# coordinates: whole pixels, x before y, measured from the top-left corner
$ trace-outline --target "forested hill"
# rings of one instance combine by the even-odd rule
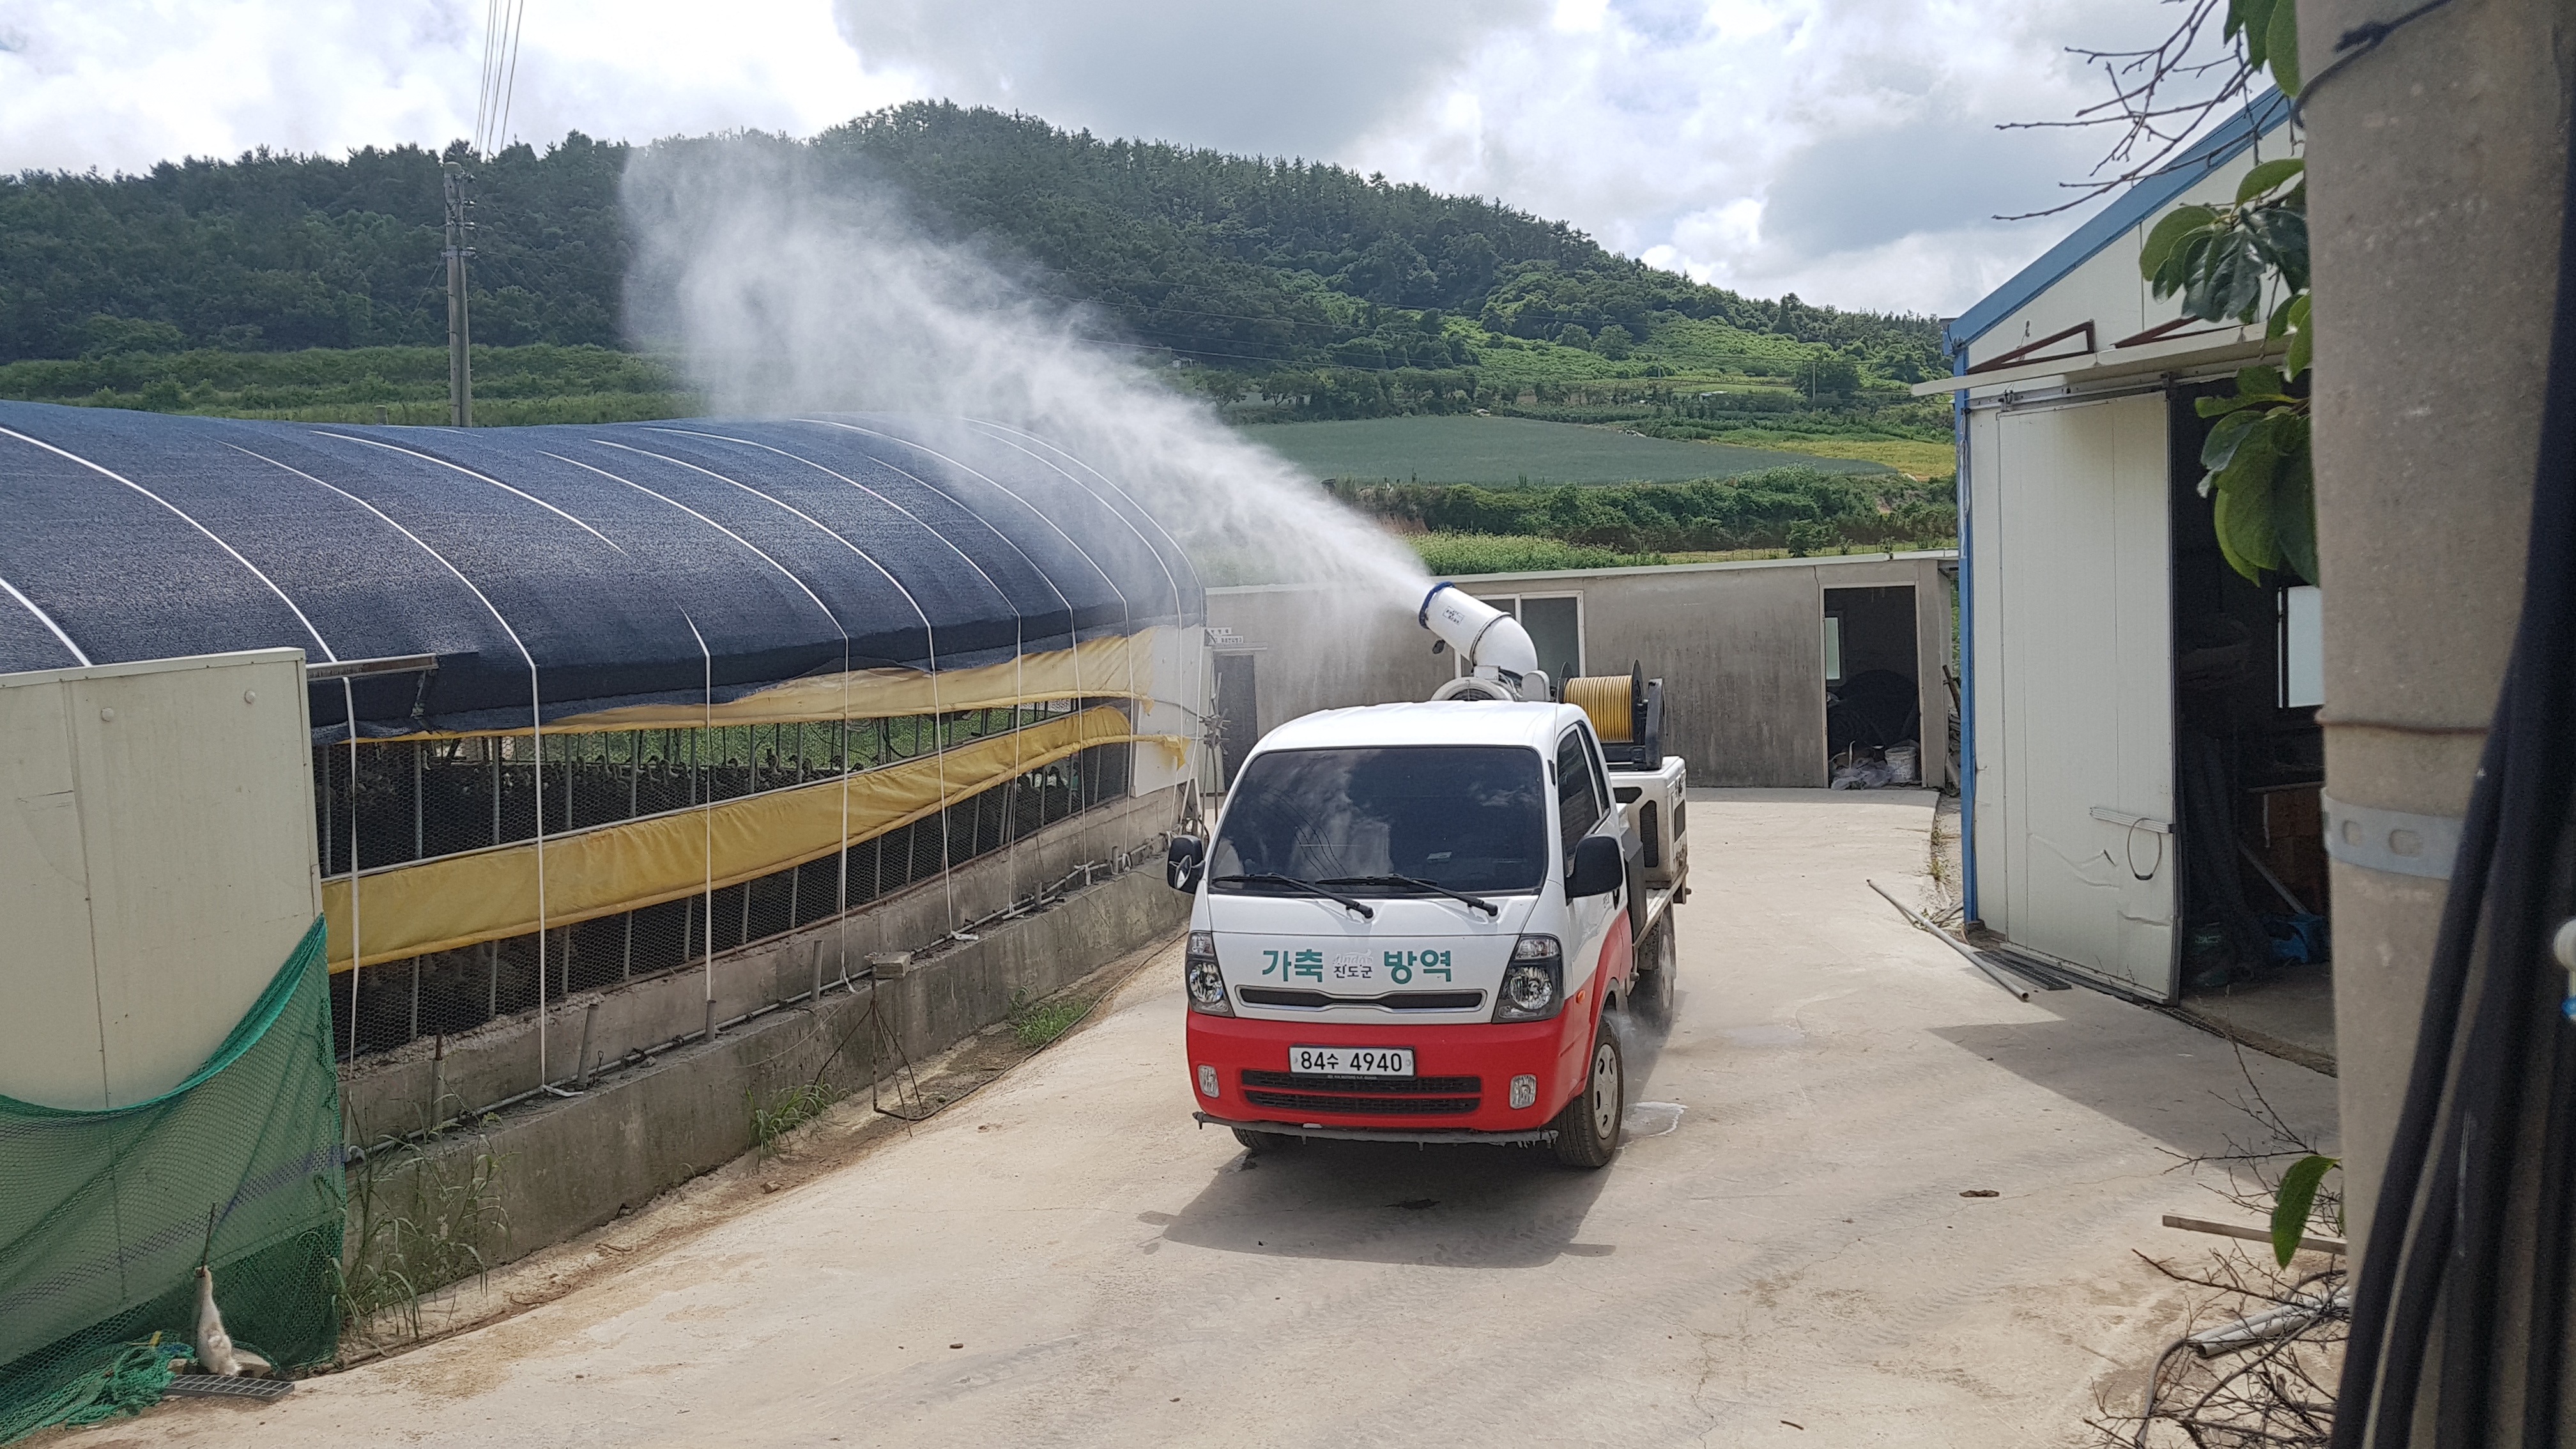
[[[1574,229],[1483,199],[1448,196],[1318,163],[1265,160],[1060,131],[1035,118],[922,101],[867,115],[814,139],[816,156],[853,188],[894,183],[933,224],[1025,265],[1043,289],[1096,304],[1140,343],[1219,369],[1258,373],[1289,366],[1448,368],[1473,365],[1474,333],[1567,343],[1613,359],[1686,321],[1695,346],[1777,360],[1799,345],[1871,380],[1910,381],[1939,369],[1937,321],[1746,298],[1614,255]],[[208,348],[242,352],[444,344],[439,154],[409,145],[330,158],[250,153],[237,160],[166,163],[135,177],[31,173],[0,181],[0,362]],[[574,134],[541,154],[522,144],[478,166],[474,323],[477,343],[624,345],[620,289],[629,249],[616,194],[630,148]]]

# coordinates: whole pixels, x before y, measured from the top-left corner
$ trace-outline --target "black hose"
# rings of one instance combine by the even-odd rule
[[[2420,1253],[2406,1254],[2412,1217],[2428,1160],[2436,1164],[2436,1179],[2447,1178],[2453,1153],[2432,1154],[2460,1011],[2466,991],[2480,903],[2494,836],[2496,799],[2487,782],[2498,776],[2503,736],[2491,730],[2485,745],[2427,981],[2411,1069],[2355,1280],[2352,1328],[2338,1398],[2333,1449],[2359,1449],[2367,1442],[2381,1360],[2411,1367],[2390,1377],[2378,1404],[2400,1424],[2411,1420],[2417,1385],[2412,1366],[2420,1365],[2431,1319],[2393,1321],[2393,1302],[2430,1300],[2449,1249],[2449,1214],[2428,1210]],[[2428,1196],[2438,1204],[2450,1195],[2438,1179]]]
[[[2570,146],[2557,295],[2520,622],[2464,829],[2428,982],[2415,1059],[2364,1254],[2333,1443],[2389,1449],[2409,1442],[2425,1356],[2438,1310],[2445,1330],[2435,1442],[2443,1449],[2485,1444],[2496,1429],[2493,1354],[2517,1308],[2529,1312],[2522,1396],[2524,1445],[2556,1444],[2568,1237],[2576,1201],[2565,1183],[2576,1116],[2576,1033],[2557,1007],[2567,991],[2547,941],[2572,900],[2566,856],[2576,780],[2566,743],[2576,712],[2576,208],[2576,146]],[[2546,1076],[2538,1177],[2524,1157],[2532,1081]],[[2505,1221],[2518,1184],[2528,1184],[2539,1208],[2527,1237]],[[2530,1279],[2506,1293],[2505,1263],[2528,1253]],[[2478,1007],[2464,1034],[2459,1017],[2472,996]]]

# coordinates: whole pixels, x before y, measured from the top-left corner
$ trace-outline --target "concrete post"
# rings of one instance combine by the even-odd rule
[[[2314,257],[2316,494],[2325,620],[2327,794],[2344,807],[2456,818],[2464,812],[2517,619],[2556,281],[2570,76],[2576,74],[2576,25],[2567,6],[2544,0],[2460,0],[2399,30],[2304,96]],[[2405,1084],[2446,881],[2337,861],[2332,866],[2337,1032],[2349,1239],[2363,1243]],[[2298,0],[2304,74],[2320,76],[2347,32],[2405,9],[2375,0]]]

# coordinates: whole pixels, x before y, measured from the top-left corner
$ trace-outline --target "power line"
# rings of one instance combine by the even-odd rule
[[[494,140],[503,145],[507,144],[509,118],[515,93],[515,74],[523,28],[526,0],[518,0],[518,11],[511,25],[508,70],[503,92],[500,129]]]
[[[488,159],[505,139],[507,120],[515,85],[515,68],[526,0],[486,0],[485,35],[478,79],[478,92],[472,148],[477,155]]]

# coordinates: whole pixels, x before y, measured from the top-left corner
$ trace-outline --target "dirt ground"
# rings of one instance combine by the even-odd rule
[[[2138,1255],[2201,1261],[2214,1241],[2158,1227],[2160,1213],[2242,1217],[2178,1160],[2253,1139],[2247,1077],[2290,1120],[2331,1138],[2333,1081],[2229,1046],[2168,1017],[2081,989],[2016,1000],[1907,924],[1863,883],[1924,897],[1934,801],[1925,792],[1693,792],[1693,900],[1681,910],[1679,1004],[1666,1033],[1630,1025],[1631,1138],[1611,1168],[1580,1174],[1530,1151],[1325,1144],[1255,1160],[1190,1120],[1176,954],[1146,963],[1073,1034],[910,1131],[889,1136],[847,1108],[786,1162],[746,1162],[495,1281],[523,1312],[299,1387],[264,1407],[188,1400],[80,1436],[84,1446],[1120,1444],[2047,1445],[2083,1443],[2098,1395],[2132,1401],[2145,1361],[2183,1325],[2186,1296]]]

